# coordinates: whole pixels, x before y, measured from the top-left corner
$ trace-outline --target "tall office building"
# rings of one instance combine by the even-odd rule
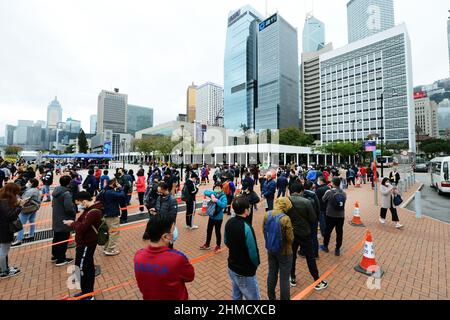
[[[193,83],[189,86],[187,90],[187,106],[186,113],[188,122],[193,123],[194,123],[196,115],[196,96],[197,86]]]
[[[97,122],[97,134],[102,133],[106,130],[111,130],[115,133],[127,133],[127,117],[128,95],[119,93],[119,89],[115,89],[114,92],[102,90],[98,97]]]
[[[348,41],[350,43],[363,39],[367,37],[394,27],[395,26],[394,5],[393,0],[350,0],[347,4]]]
[[[14,134],[16,127],[17,126],[10,125],[6,125],[5,132],[5,143],[10,146],[14,144]]]
[[[221,86],[208,82],[203,85],[198,87],[197,91],[196,100],[196,122],[207,125],[214,126],[223,126],[223,116],[224,118],[223,110],[223,89]]]
[[[316,52],[305,52],[302,54],[301,83],[302,113],[302,128],[304,132],[313,136],[317,142],[320,140],[321,127],[320,126],[321,117],[320,102],[320,62],[319,58],[321,54],[332,51],[332,44],[328,44],[327,46]]]
[[[303,32],[302,41],[303,51],[304,53],[309,52],[315,52],[321,50],[325,45],[325,25],[319,20],[310,14],[309,13],[306,17]]]
[[[127,133],[134,135],[136,132],[144,129],[153,127],[153,109],[151,108],[144,107],[133,105],[128,105],[127,116]]]
[[[96,134],[97,130],[97,115],[91,115],[90,118],[90,133],[92,134]]]
[[[415,152],[416,148],[415,129],[415,116],[413,95],[411,51],[409,36],[405,25],[402,24],[390,29],[320,56],[321,82],[321,143],[326,143],[338,141],[357,141],[366,140],[368,136],[375,133],[386,142],[408,142],[410,151]],[[383,93],[384,103],[380,100]]]
[[[224,107],[225,127],[229,129],[239,129],[242,124],[253,128],[253,117],[254,109],[257,105],[257,47],[258,25],[263,19],[262,17],[256,10],[249,6],[245,6],[235,11],[229,12],[224,64]]]
[[[81,129],[81,121],[72,119],[73,118],[68,118],[65,123],[65,129],[67,132],[74,133],[79,133]]]
[[[415,121],[416,127],[419,127],[423,133],[433,138],[439,138],[438,113],[438,104],[430,99],[425,92],[419,92],[414,94],[415,114]]]
[[[299,80],[298,41],[297,30],[288,23],[279,14],[275,14],[259,24],[258,43],[258,105],[256,111],[256,129],[258,130],[287,128],[293,126],[297,127],[300,125],[299,106]]]
[[[47,128],[50,129],[56,129],[57,123],[61,122],[62,120],[62,108],[59,102],[55,96],[55,99],[51,102],[47,108]]]

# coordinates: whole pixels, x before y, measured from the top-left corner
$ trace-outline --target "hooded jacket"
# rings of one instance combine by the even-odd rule
[[[53,232],[70,232],[72,228],[64,224],[63,225],[63,220],[75,220],[76,216],[75,206],[74,206],[70,189],[66,187],[60,186],[54,189],[53,195],[52,210]]]
[[[272,212],[272,216],[277,216],[283,214],[287,215],[280,219],[281,230],[282,234],[283,242],[282,246],[281,255],[285,256],[292,255],[293,251],[292,250],[292,245],[294,238],[293,228],[290,217],[286,214],[292,209],[292,205],[291,201],[287,198],[279,198],[275,200],[274,209]],[[265,233],[265,229],[266,223],[268,219],[268,215],[270,212],[265,214],[263,225],[263,233]]]

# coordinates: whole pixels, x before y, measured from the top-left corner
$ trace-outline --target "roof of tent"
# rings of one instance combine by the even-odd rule
[[[77,154],[70,154],[56,155],[54,154],[44,155],[43,158],[60,159],[83,159],[81,158],[88,159],[112,159],[113,157],[112,155],[96,154],[87,154],[79,153]]]

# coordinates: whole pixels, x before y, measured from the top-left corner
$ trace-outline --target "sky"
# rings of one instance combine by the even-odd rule
[[[63,121],[69,117],[82,121],[82,127],[89,133],[89,117],[97,111],[98,94],[102,89],[111,90],[116,87],[128,95],[129,103],[154,108],[155,124],[175,120],[177,114],[186,112],[186,89],[191,83],[202,84],[208,81],[223,85],[223,64],[228,13],[249,3],[264,16],[266,12],[265,0],[93,0],[0,0],[0,136],[4,135],[6,123],[16,125],[18,120],[46,120],[46,108],[56,95],[63,108]],[[406,22],[412,45],[413,73],[414,85],[427,84],[449,76],[449,67],[447,41],[447,20],[450,3],[446,0],[395,0],[396,24]],[[299,48],[301,48],[301,34],[306,13],[311,12],[326,25],[326,42],[333,42],[334,49],[347,44],[347,27],[346,0],[267,0],[267,11],[269,15],[277,11],[299,31]]]

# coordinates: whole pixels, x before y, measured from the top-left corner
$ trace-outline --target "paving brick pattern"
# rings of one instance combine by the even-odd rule
[[[329,288],[320,292],[311,291],[304,299],[319,300],[329,299],[338,300],[372,300],[377,299],[397,300],[426,299],[433,300],[450,299],[450,225],[427,217],[416,219],[414,213],[405,209],[399,209],[399,215],[405,230],[396,230],[392,224],[380,225],[378,221],[379,209],[373,205],[373,192],[367,184],[360,189],[351,188],[347,191],[348,199],[346,211],[347,220],[351,220],[355,201],[359,201],[362,219],[367,228],[357,228],[345,223],[343,255],[339,257],[322,253],[318,262],[319,271],[323,274],[337,264],[337,269],[327,277]],[[76,293],[67,289],[66,282],[68,275],[65,267],[57,268],[50,261],[50,249],[31,250],[51,243],[45,242],[12,249],[10,256],[10,264],[21,268],[23,273],[16,277],[0,281],[0,299],[37,300],[44,299],[57,300],[68,294]],[[122,231],[118,247],[122,254],[115,257],[104,257],[101,248],[96,249],[95,262],[102,266],[102,274],[96,279],[96,290],[107,288],[134,280],[133,263],[133,256],[138,249],[145,247],[146,243],[141,240],[144,226],[133,229]],[[231,286],[227,272],[227,260],[228,254],[226,250],[195,263],[196,278],[188,287],[191,300],[231,300]],[[368,277],[353,271],[362,257],[362,247],[353,254],[349,250],[364,238],[368,228],[373,234],[377,262],[386,273],[381,280],[381,290],[370,290],[367,286]],[[184,212],[178,216],[179,238],[174,247],[187,254],[190,259],[201,257],[206,254],[198,249],[205,242],[207,217],[195,216],[195,223],[201,228],[193,231],[184,229]],[[268,268],[262,232],[263,209],[261,205],[255,215],[254,224],[261,257],[261,265],[257,272],[262,298],[267,299],[266,281]],[[100,300],[120,300],[141,299],[141,295],[135,283],[95,296]],[[293,298],[314,281],[309,273],[304,259],[299,258],[297,264],[297,287],[290,290]],[[39,214],[39,219],[49,219],[51,215],[50,207],[44,208]],[[417,185],[404,196],[406,200],[419,186]],[[74,256],[74,249],[69,249],[68,256]],[[330,250],[334,249],[334,234],[330,246]],[[215,245],[215,235],[211,245]]]

